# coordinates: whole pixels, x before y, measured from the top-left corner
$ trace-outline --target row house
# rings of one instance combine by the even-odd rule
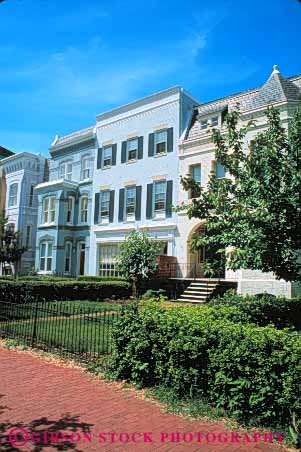
[[[244,144],[247,152],[255,135],[267,127],[265,111],[268,105],[274,105],[280,110],[282,125],[286,127],[301,95],[301,76],[284,78],[276,65],[268,80],[260,87],[201,104],[181,87],[174,87],[98,115],[94,124],[87,128],[62,137],[56,136],[49,150],[50,160],[26,153],[5,157],[0,164],[6,172],[7,193],[6,198],[6,209],[10,219],[23,234],[25,243],[29,235],[32,244],[30,258],[23,259],[31,262],[35,254],[35,267],[38,273],[70,276],[85,275],[117,276],[116,262],[120,245],[131,231],[139,229],[161,243],[161,261],[169,263],[172,270],[169,276],[190,280],[195,277],[205,281],[203,269],[207,254],[205,249],[192,253],[189,244],[194,233],[204,233],[204,221],[187,218],[185,211],[175,212],[174,207],[182,203],[190,203],[197,193],[183,191],[179,177],[190,175],[204,188],[211,174],[221,178],[227,176],[222,165],[216,160],[211,137],[212,126],[225,131],[225,115],[239,106],[242,114],[241,125],[254,118],[256,125],[248,134]],[[274,275],[250,270],[239,270],[234,272],[224,268],[224,273],[218,276],[222,281],[236,284],[239,293],[249,294],[266,292],[278,295],[292,296],[300,291],[300,286],[276,280]]]
[[[22,275],[34,270],[35,266],[36,236],[37,230],[38,202],[34,187],[48,178],[47,166],[47,159],[42,156],[26,152],[22,152],[17,154],[11,152],[0,160],[1,182],[1,193],[0,195],[2,208],[8,221],[8,225],[14,230],[19,232],[22,246],[26,249],[22,256],[19,268]],[[7,274],[11,272],[10,266],[5,266],[1,271]]]

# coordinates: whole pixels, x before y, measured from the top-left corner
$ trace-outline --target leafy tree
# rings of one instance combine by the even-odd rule
[[[146,233],[138,231],[132,231],[121,246],[118,263],[118,267],[122,274],[129,279],[132,283],[133,296],[136,297],[142,281],[147,280],[153,276],[158,267],[156,260],[157,255],[160,249],[160,243],[156,242],[149,237]]]
[[[203,235],[194,237],[191,245],[194,250],[204,245],[208,251],[207,273],[215,270],[226,263],[227,267],[234,270],[241,268],[257,269],[266,272],[272,271],[278,279],[282,278],[287,281],[301,281],[301,263],[300,259],[301,241],[301,108],[298,107],[289,122],[288,131],[281,126],[279,110],[270,106],[266,112],[268,120],[267,128],[256,136],[252,142],[249,151],[245,150],[246,136],[255,124],[251,120],[246,126],[240,127],[240,111],[234,111],[226,116],[226,133],[213,129],[212,136],[215,147],[215,158],[226,168],[226,177],[218,180],[212,173],[206,188],[201,188],[189,178],[182,178],[184,189],[199,189],[199,197],[192,200],[192,204],[180,208],[187,208],[188,218],[198,218],[206,220],[206,229]]]
[[[0,219],[0,262],[2,266],[6,263],[11,265],[14,277],[16,277],[18,272],[18,266],[25,249],[20,242],[20,236],[19,232],[15,232],[8,223],[8,219],[2,216]]]

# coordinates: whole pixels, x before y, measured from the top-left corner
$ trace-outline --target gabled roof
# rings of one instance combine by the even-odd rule
[[[247,110],[255,109],[263,107],[273,103],[286,102],[293,100],[298,100],[301,96],[301,92],[297,85],[290,80],[283,77],[279,70],[277,65],[274,65],[272,73],[267,81],[263,85],[247,106]]]

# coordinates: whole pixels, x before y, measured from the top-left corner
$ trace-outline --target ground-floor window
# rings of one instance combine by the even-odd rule
[[[119,251],[119,246],[116,244],[110,244],[106,245],[99,245],[99,276],[119,276],[120,274],[117,269],[117,259]]]
[[[71,272],[71,267],[72,249],[72,243],[70,242],[66,242],[65,247],[65,259],[64,272],[68,274]]]
[[[46,241],[40,243],[40,271],[45,272],[51,272],[52,270],[52,260],[53,246],[52,242]]]

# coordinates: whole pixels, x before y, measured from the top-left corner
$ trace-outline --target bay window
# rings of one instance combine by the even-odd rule
[[[80,198],[80,223],[87,223],[88,219],[88,197],[84,196]]]
[[[43,224],[47,224],[54,223],[55,221],[56,200],[56,199],[55,195],[54,196],[48,197],[44,198],[43,203],[43,215],[42,220]]]
[[[67,200],[67,218],[66,220],[67,224],[71,224],[73,223],[74,205],[74,197],[70,196]]]
[[[65,257],[64,272],[68,274],[71,272],[71,268],[72,250],[72,243],[70,242],[66,242],[65,247]]]
[[[18,184],[16,183],[12,183],[9,188],[9,192],[8,207],[13,207],[17,205],[17,200],[18,188]]]
[[[40,243],[40,271],[43,272],[51,272],[52,270],[52,259],[53,247],[52,242],[46,241]]]

